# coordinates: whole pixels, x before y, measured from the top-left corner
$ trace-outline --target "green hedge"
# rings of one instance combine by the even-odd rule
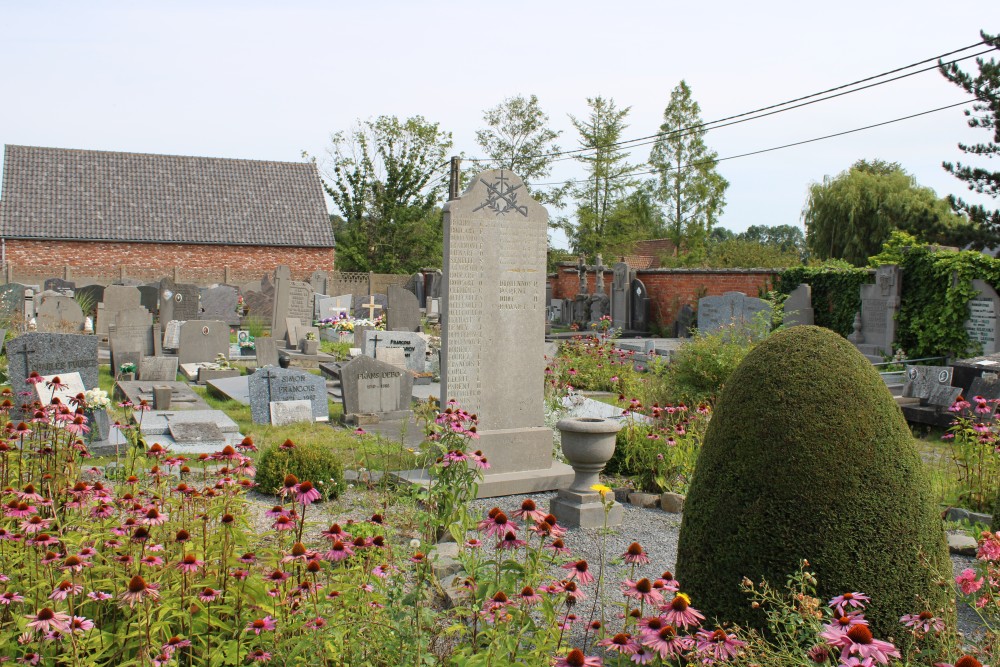
[[[846,337],[852,332],[855,315],[860,309],[860,286],[873,281],[871,270],[863,268],[800,267],[795,267],[786,270],[779,274],[776,284],[776,291],[787,295],[802,283],[808,283],[812,288],[812,304],[816,325],[831,329]]]

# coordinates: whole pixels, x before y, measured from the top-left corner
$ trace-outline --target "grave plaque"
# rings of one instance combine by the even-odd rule
[[[52,331],[78,332],[82,329],[84,321],[84,315],[78,302],[71,297],[60,295],[42,295],[41,302],[36,311],[36,319],[39,330]]]
[[[392,285],[388,288],[387,300],[388,304],[386,319],[386,329],[392,331],[415,332],[420,330],[420,309],[416,296],[410,291],[400,286]]]
[[[903,389],[902,396],[908,398],[918,398],[925,401],[930,398],[933,389],[940,386],[951,387],[953,376],[953,366],[931,366],[905,365],[906,380]]]
[[[784,312],[783,324],[787,327],[802,325],[810,325],[814,324],[814,313],[811,302],[811,285],[803,283],[795,288],[788,296],[784,303],[783,313]]]
[[[129,340],[134,341],[136,346],[147,356],[153,355],[156,350],[154,328],[152,322],[152,315],[145,308],[137,307],[118,311],[113,322],[109,327],[109,342]]]
[[[965,323],[965,329],[973,343],[978,343],[982,348],[981,355],[988,355],[997,352],[997,316],[1000,311],[1000,297],[991,285],[981,280],[972,280],[972,286],[977,290],[977,294],[969,303],[969,316]]]
[[[412,377],[403,370],[381,361],[362,356],[354,359],[339,368],[339,377],[342,388],[342,400],[345,415],[362,414],[376,414],[382,420],[402,419],[409,416],[412,391]]]
[[[66,373],[79,372],[86,389],[98,387],[97,337],[93,335],[29,332],[7,342],[8,368],[11,386],[15,394],[23,392],[33,393],[33,389],[24,381],[33,370],[41,375],[60,375]]]
[[[364,319],[373,320],[384,314],[389,300],[385,294],[373,294],[358,298],[353,308],[353,317],[357,319]]]
[[[225,321],[230,324],[237,324],[239,320],[236,310],[240,292],[234,287],[225,284],[201,290],[200,300],[201,306],[200,319]]]
[[[298,347],[301,336],[299,330],[303,326],[301,321],[297,318],[293,317],[285,317],[286,339],[288,346],[293,349],[297,349]]]
[[[107,336],[109,332],[108,325],[115,322],[116,315],[119,311],[129,309],[141,307],[140,300],[140,293],[136,287],[119,285],[111,285],[104,290],[103,301],[103,309],[100,313],[97,322],[97,335]]]
[[[267,366],[278,366],[279,364],[276,340],[272,337],[258,337],[255,341],[256,364],[260,368]]]
[[[551,429],[544,427],[542,366],[545,320],[545,291],[548,212],[531,198],[520,178],[508,170],[488,170],[474,178],[462,196],[445,204],[442,396],[456,399],[462,409],[478,415],[479,446],[490,460],[491,468],[479,492],[484,495],[559,488],[569,482],[568,467],[552,463]],[[490,475],[503,474],[503,483],[491,483]]]
[[[0,285],[0,318],[5,320],[16,316],[23,317],[24,313],[24,305],[26,289],[25,286],[15,283],[8,283],[4,285]]]
[[[747,296],[739,292],[728,292],[720,296],[711,296],[700,299],[698,305],[698,330],[705,332],[715,331],[728,326],[744,329],[755,324],[762,318],[769,323],[771,309],[769,303],[763,300]]]
[[[329,408],[326,396],[326,384],[322,377],[299,370],[267,367],[255,371],[248,379],[252,419],[254,423],[266,424],[270,423],[270,410],[269,405],[272,401],[311,400],[314,421],[329,421]]]
[[[630,305],[631,319],[630,328],[638,332],[646,332],[649,328],[649,308],[650,300],[644,283],[637,278],[631,281],[630,294]]]
[[[291,400],[287,401],[273,401],[269,404],[270,412],[271,425],[276,426],[281,426],[301,422],[309,422],[313,421],[313,417],[311,405],[311,401],[307,400]]]
[[[143,356],[139,371],[138,377],[139,381],[154,382],[167,382],[176,381],[178,365],[178,361],[177,357],[172,357],[158,356],[160,357]]]
[[[931,386],[927,400],[928,405],[946,409],[953,405],[961,393],[961,387],[953,387],[949,385],[943,385],[940,384]]]
[[[35,392],[40,402],[44,405],[48,405],[54,398],[58,398],[62,404],[67,406],[73,411],[77,406],[69,401],[87,390],[79,373],[73,372],[56,375],[43,375],[43,381],[34,385]],[[56,388],[50,384],[57,377],[63,388]]]
[[[163,344],[163,348],[175,350],[180,346],[180,331],[182,323],[184,322],[173,320],[167,323],[164,333]]]
[[[224,321],[192,320],[183,323],[180,329],[179,344],[177,350],[179,364],[203,362],[214,362],[220,353],[227,359],[230,347],[229,342],[229,327]]]
[[[413,332],[367,330],[359,341],[356,337],[365,355],[385,361],[389,361],[386,354],[389,349],[401,349],[403,354],[403,362],[407,369],[420,373],[425,372],[427,343],[423,335]]]
[[[170,435],[177,444],[205,444],[212,443],[221,448],[226,445],[226,437],[216,423],[205,421],[182,422],[170,421],[169,426]]]

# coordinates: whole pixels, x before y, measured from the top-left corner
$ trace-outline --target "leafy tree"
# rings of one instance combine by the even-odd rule
[[[402,121],[394,116],[381,116],[373,120],[360,121],[350,131],[333,133],[329,150],[332,172],[324,186],[342,216],[342,222],[334,225],[338,263],[343,269],[387,273],[407,273],[440,263],[443,239],[442,216],[438,203],[448,183],[438,177],[447,172],[446,156],[452,145],[451,134],[440,130],[438,124],[429,122],[419,115]]]
[[[793,247],[789,249],[785,249],[778,245],[747,239],[741,235],[709,245],[705,263],[708,267],[717,268],[784,268],[801,265],[801,259],[799,251]]]
[[[690,87],[683,80],[671,93],[670,100],[664,112],[664,121],[660,128],[660,134],[650,154],[649,163],[658,173],[658,198],[665,206],[667,235],[678,249],[697,254],[704,248],[706,241],[725,205],[725,192],[729,184],[716,170],[717,153],[706,146],[703,139],[708,130],[701,127],[700,106],[692,99]]]
[[[861,160],[834,178],[826,176],[822,183],[811,184],[803,214],[808,249],[820,259],[839,258],[858,266],[866,266],[870,256],[878,252],[893,230],[904,230],[926,242],[961,245],[974,238],[975,230],[966,219],[953,213],[947,200],[938,198],[932,189],[920,186],[899,164],[876,160],[872,162]]]
[[[737,236],[742,240],[756,242],[764,245],[776,247],[783,252],[791,252],[804,253],[806,248],[804,231],[797,225],[776,225],[778,226],[753,225]]]
[[[957,63],[941,64],[940,69],[946,78],[974,96],[978,100],[970,110],[965,110],[969,127],[993,130],[991,142],[971,145],[959,143],[958,148],[965,153],[988,158],[1000,155],[1000,63],[991,58],[988,62],[981,58],[976,58],[979,74],[975,76],[961,70]],[[944,162],[942,167],[950,173],[968,184],[968,189],[995,199],[1000,195],[1000,171],[992,171],[959,163]],[[972,222],[988,228],[992,237],[990,241],[996,244],[1000,229],[1000,210],[989,211],[984,205],[971,204],[950,195],[949,200],[955,210],[965,214]],[[981,31],[982,39],[996,49],[1000,49],[1000,36],[991,36]]]
[[[555,142],[560,133],[548,127],[549,116],[542,111],[534,94],[527,98],[520,96],[509,98],[483,113],[487,127],[476,131],[477,143],[489,157],[488,163],[475,165],[476,170],[500,168],[509,169],[522,178],[534,198],[543,203],[551,203],[560,207],[566,192],[566,187],[543,190],[530,185],[548,178],[551,172],[551,154],[559,152],[560,148]]]
[[[627,162],[627,151],[616,145],[627,126],[625,119],[630,111],[630,107],[619,109],[613,100],[599,96],[586,99],[590,110],[588,117],[580,119],[570,115],[571,122],[580,134],[580,147],[587,150],[576,158],[584,163],[588,176],[571,191],[577,200],[576,224],[566,230],[575,253],[588,255],[603,251],[606,243],[606,232],[610,230],[609,224],[616,208],[635,184],[631,176],[635,167]]]

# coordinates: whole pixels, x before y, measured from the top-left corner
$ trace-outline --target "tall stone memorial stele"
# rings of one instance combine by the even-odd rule
[[[543,371],[547,234],[548,212],[531,198],[519,176],[503,169],[481,172],[461,196],[446,203],[444,210],[444,276],[442,400],[456,399],[462,408],[479,416],[478,437],[471,447],[483,450],[491,465],[478,493],[483,497],[567,488],[574,476],[570,466],[552,461],[552,430],[543,424]]]

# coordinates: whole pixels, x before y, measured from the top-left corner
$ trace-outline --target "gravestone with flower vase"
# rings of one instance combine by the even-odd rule
[[[948,427],[954,416],[948,410],[958,398],[962,391],[961,387],[952,386],[954,371],[953,367],[935,366],[907,365],[905,369],[906,380],[902,393],[903,399],[917,399],[918,403],[902,402],[901,408],[906,419],[911,422]]]
[[[34,396],[34,390],[27,381],[32,371],[42,375],[57,375],[78,372],[86,389],[92,389],[98,387],[98,372],[97,337],[92,335],[55,333],[29,332],[7,342],[8,372],[11,387],[15,394],[27,393]]]

